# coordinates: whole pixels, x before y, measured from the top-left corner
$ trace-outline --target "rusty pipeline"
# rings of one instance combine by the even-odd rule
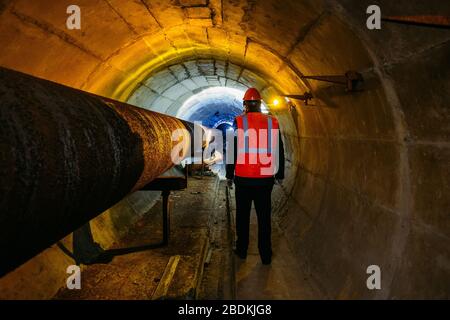
[[[115,101],[0,67],[0,247],[1,251],[0,276],[12,270],[103,212],[132,192],[140,189],[174,165],[171,156],[172,147],[182,142],[187,157],[192,137],[193,125],[179,119]],[[180,141],[172,142],[172,132],[177,129],[186,132]]]

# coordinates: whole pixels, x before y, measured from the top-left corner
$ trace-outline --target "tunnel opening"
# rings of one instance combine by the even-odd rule
[[[448,76],[449,36],[447,30],[411,29],[406,26],[387,26],[378,32],[367,33],[364,16],[367,1],[252,1],[208,1],[201,9],[166,1],[85,1],[81,12],[97,12],[86,16],[82,32],[67,30],[63,18],[69,1],[6,1],[0,10],[0,65],[5,67],[150,110],[225,130],[242,106],[231,94],[215,94],[214,90],[222,89],[242,91],[249,87],[256,87],[262,92],[268,112],[279,119],[286,150],[287,172],[283,186],[275,186],[273,204],[277,225],[288,240],[280,250],[280,263],[288,261],[298,274],[304,272],[315,286],[319,298],[449,298],[449,230],[448,137]],[[66,277],[65,266],[73,262],[53,246],[1,279],[0,297],[50,298],[63,285]],[[130,194],[91,222],[93,237],[104,248],[113,247],[154,204],[158,195],[147,190]],[[345,86],[304,79],[304,75],[343,76],[349,70],[357,70],[364,78],[364,89],[359,92],[346,91]],[[438,1],[428,3],[379,1],[387,11],[439,12],[447,6]],[[375,263],[383,272],[382,290],[370,291],[366,288],[367,267]],[[298,99],[285,100],[283,96],[310,93],[314,98],[310,106]],[[296,284],[297,277],[289,278],[292,274],[270,273],[266,280],[277,278]],[[69,234],[62,241],[68,248],[73,243]],[[293,290],[291,297],[304,297],[306,293]],[[33,278],[31,287],[23,288]],[[201,184],[194,192],[202,192]]]
[[[199,122],[203,125],[209,128],[216,128],[223,123],[233,123],[235,116],[242,114],[242,98],[245,93],[241,90],[233,89],[225,87],[213,87],[211,88],[205,89],[186,100],[177,112],[177,117],[193,122]]]

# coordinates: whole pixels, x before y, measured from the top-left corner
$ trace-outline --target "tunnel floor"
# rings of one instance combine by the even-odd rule
[[[257,225],[256,214],[253,208],[250,230],[250,244],[247,259],[243,260],[236,258],[236,298],[246,300],[275,300],[273,299],[288,300],[323,299],[325,297],[320,292],[313,284],[309,274],[300,268],[297,261],[293,257],[288,246],[288,241],[283,235],[280,229],[275,225],[273,227],[273,232],[272,236],[274,257],[271,265],[267,266],[261,263],[257,246]]]
[[[173,192],[171,196],[172,211],[170,224],[171,232],[168,246],[164,247],[115,257],[110,263],[82,266],[82,290],[61,289],[53,299],[102,299],[106,300],[127,299],[312,299],[321,297],[318,291],[314,288],[308,275],[300,269],[289,250],[287,241],[274,222],[273,239],[274,258],[270,266],[262,266],[257,249],[257,227],[256,214],[252,212],[251,231],[251,240],[248,257],[245,261],[232,255],[232,245],[234,238],[234,189],[228,196],[224,181],[220,181],[218,177],[202,176],[189,177],[187,190]],[[162,238],[161,200],[140,219],[127,235],[115,247],[129,247],[157,243]]]

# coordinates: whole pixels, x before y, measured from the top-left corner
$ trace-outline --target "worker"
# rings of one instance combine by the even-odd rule
[[[284,150],[277,118],[261,113],[261,96],[257,89],[251,88],[246,91],[243,99],[244,113],[236,117],[233,125],[234,129],[234,161],[226,164],[226,172],[227,184],[231,188],[234,181],[236,204],[236,230],[237,240],[234,252],[240,259],[246,259],[249,242],[249,234],[250,214],[253,201],[254,202],[258,223],[258,247],[261,260],[263,264],[267,265],[271,263],[272,259],[271,228],[271,194],[275,183],[282,184],[284,177]]]

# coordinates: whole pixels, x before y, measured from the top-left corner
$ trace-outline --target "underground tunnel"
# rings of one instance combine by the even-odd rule
[[[366,24],[368,6],[378,4],[384,16],[449,15],[450,4],[444,1],[268,0],[148,0],[134,1],[108,0],[46,1],[0,0],[0,103],[1,183],[0,208],[2,263],[0,282],[0,299],[158,299],[162,298],[237,299],[450,299],[450,139],[449,83],[450,29],[384,21],[380,30],[369,30]],[[248,87],[260,90],[264,103],[262,111],[279,120],[285,152],[286,172],[283,184],[275,186],[272,196],[274,257],[271,267],[261,266],[256,247],[251,247],[246,262],[237,262],[232,254],[234,195],[221,174],[202,165],[186,167],[187,186],[165,194],[149,184],[160,176],[173,176],[170,159],[171,129],[191,128],[192,123],[226,132],[243,111],[242,98]],[[165,247],[149,249],[145,246],[161,238],[161,214],[170,210],[170,237]],[[81,264],[82,290],[67,290],[68,266]],[[367,289],[368,267],[376,265],[381,271],[381,288],[374,290]],[[80,10],[80,29],[69,29],[67,23],[69,5],[77,5]],[[142,245],[146,250],[117,255],[100,255]],[[92,263],[86,255],[97,254],[106,259]],[[166,289],[161,285],[168,276],[173,281]],[[252,219],[251,237],[256,237],[255,223]],[[59,157],[46,157],[60,150]]]

